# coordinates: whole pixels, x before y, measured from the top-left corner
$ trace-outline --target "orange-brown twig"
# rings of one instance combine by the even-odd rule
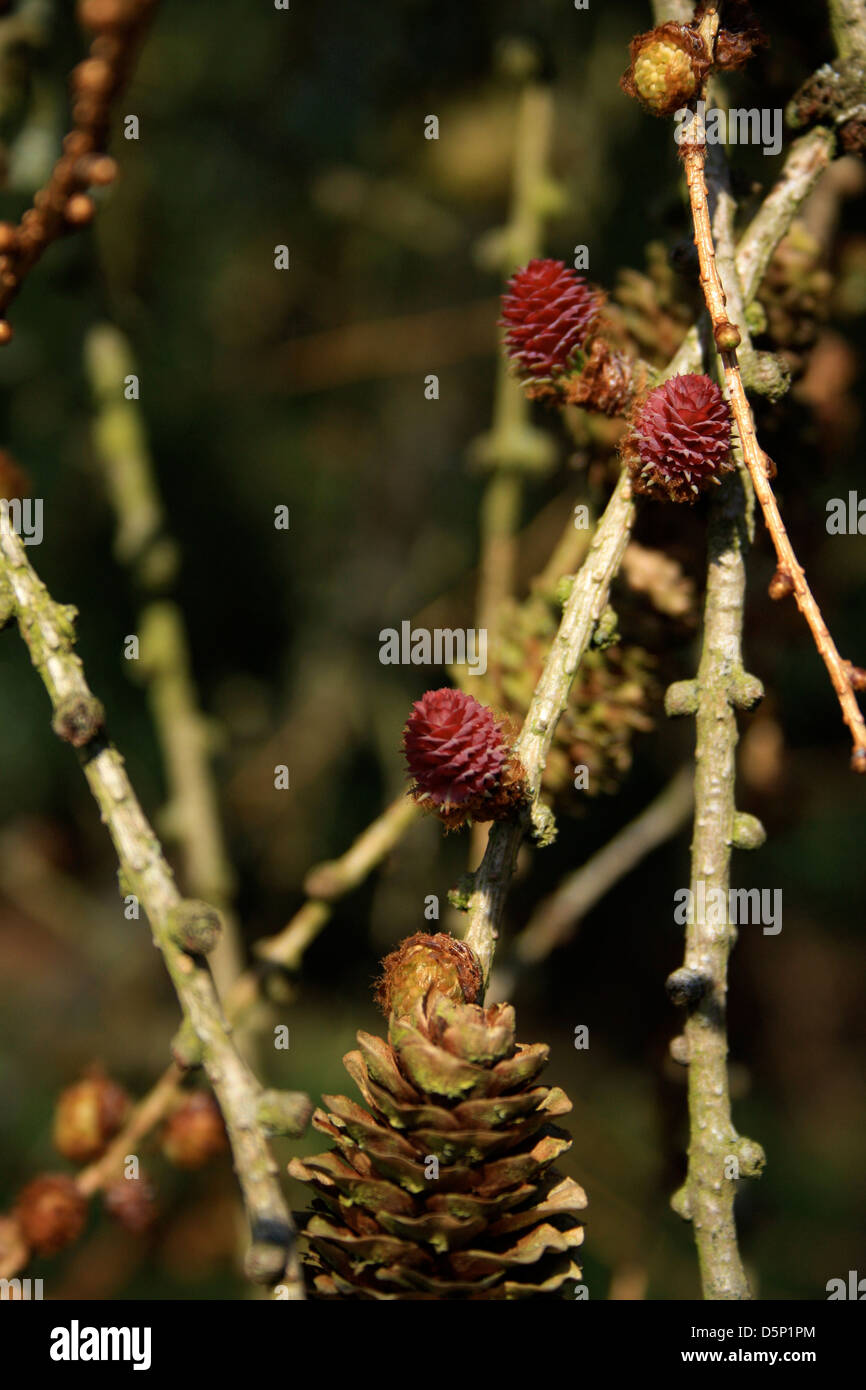
[[[158,0],[78,0],[78,18],[94,35],[87,58],[74,68],[70,80],[73,98],[72,117],[73,127],[63,140],[63,151],[48,180],[18,224],[0,223],[0,344],[10,341],[13,331],[4,316],[8,306],[49,244],[65,233],[91,222],[95,208],[88,189],[113,182],[117,173],[116,162],[104,153],[113,101],[125,87],[138,46]]]
[[[754,421],[742,380],[736,349],[741,336],[726,314],[726,296],[717,267],[705,176],[706,148],[700,116],[695,112],[690,140],[681,146],[687,181],[703,292],[723,367],[730,405],[756,495],[777,554],[780,580],[777,593],[792,592],[813,636],[817,648],[825,664],[853,740],[852,769],[866,773],[866,725],[855,694],[858,670],[840,656],[786,532],[770,481],[772,465],[758,443]],[[711,45],[719,22],[716,14],[701,27],[706,41]]]

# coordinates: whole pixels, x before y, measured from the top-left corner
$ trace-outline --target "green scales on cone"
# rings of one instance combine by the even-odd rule
[[[562,1090],[537,1083],[550,1051],[544,1044],[516,1044],[514,1010],[510,1005],[478,1006],[482,975],[471,950],[446,934],[410,936],[386,961],[377,997],[389,1019],[388,1041],[359,1031],[359,1048],[343,1060],[369,1109],[341,1096],[326,1096],[312,1123],[336,1145],[327,1153],[291,1161],[289,1172],[314,1187],[318,1197],[305,1223],[311,1292],[321,1297],[391,1299],[502,1299],[571,1293],[581,1273],[573,1254],[584,1238],[579,1214],[587,1200],[578,1183],[557,1173],[552,1165],[570,1146],[570,1138],[552,1122],[572,1108]]]

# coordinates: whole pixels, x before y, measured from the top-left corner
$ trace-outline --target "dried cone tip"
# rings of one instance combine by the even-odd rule
[[[376,987],[376,1000],[386,1017],[392,1014],[399,1016],[410,1013],[416,1002],[425,997],[429,989],[435,987],[446,997],[459,1003],[476,1003],[482,991],[482,973],[474,954],[468,946],[444,933],[433,935],[419,933],[408,938],[383,960],[383,973]]]

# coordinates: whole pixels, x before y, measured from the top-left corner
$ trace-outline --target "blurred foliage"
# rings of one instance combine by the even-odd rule
[[[471,626],[481,476],[466,465],[465,448],[490,424],[499,283],[488,236],[507,216],[517,82],[502,71],[502,43],[528,39],[557,100],[554,170],[562,208],[548,223],[546,253],[570,261],[576,243],[590,247],[590,278],[611,289],[624,266],[645,272],[650,245],[679,248],[689,237],[679,169],[666,125],[647,118],[617,88],[631,33],[649,26],[648,7],[631,1],[576,11],[561,0],[477,0],[472,6],[403,0],[363,7],[345,0],[275,13],[237,0],[162,6],[123,109],[140,115],[141,140],[114,139],[123,177],[103,198],[94,230],[51,247],[10,311],[16,338],[0,355],[0,441],[28,471],[45,510],[45,541],[30,554],[55,596],[80,607],[80,651],[145,807],[156,816],[167,794],[143,689],[129,679],[122,639],[135,628],[136,595],[112,556],[112,519],[93,451],[82,343],[89,325],[108,316],[128,333],[139,363],[142,406],[172,530],[184,551],[180,587],[203,704],[220,730],[219,775],[246,940],[276,931],[300,904],[306,868],[340,853],[403,783],[398,738],[411,701],[446,673],[379,665],[379,631],[405,620]],[[746,926],[733,959],[730,1002],[735,1121],[767,1148],[767,1175],[743,1193],[739,1214],[746,1259],[762,1298],[824,1298],[824,1284],[863,1259],[865,1142],[863,949],[865,785],[849,775],[846,739],[825,673],[793,606],[770,603],[771,548],[761,533],[751,556],[745,651],[769,693],[762,711],[743,719],[740,807],[764,818],[767,848],[733,863],[736,884],[784,890],[784,931],[774,938]],[[48,702],[14,633],[0,640],[0,1209],[32,1174],[48,1168],[54,1096],[96,1057],[132,1091],[142,1094],[164,1065],[177,1008],[143,924],[123,920],[109,845],[73,756],[50,735]],[[575,1100],[569,1165],[589,1193],[586,1269],[592,1297],[692,1298],[699,1287],[690,1233],[667,1208],[683,1169],[686,1088],[666,1049],[678,1026],[662,982],[682,958],[672,893],[689,875],[686,836],[656,853],[589,915],[572,943],[519,984],[519,1037],[552,1045],[551,1075]],[[855,172],[825,250],[835,289],[790,399],[759,411],[786,521],[843,653],[865,659],[866,560],[862,538],[826,535],[825,503],[862,483],[864,183]],[[269,1080],[318,1093],[343,1088],[340,1058],[359,1027],[375,1028],[369,988],[382,952],[423,926],[424,896],[445,893],[465,868],[468,840],[421,823],[375,877],[344,902],[311,950],[290,1008],[291,1049],[268,1062]],[[230,1166],[179,1176],[145,1153],[164,1213],[153,1233],[131,1238],[95,1216],[89,1237],[63,1259],[34,1267],[52,1296],[185,1298],[239,1296]],[[0,71],[14,90],[0,109],[9,172],[0,215],[17,218],[58,150],[65,116],[65,75],[82,51],[67,4],[37,6],[44,31]],[[636,744],[634,764],[617,796],[595,798],[584,817],[563,819],[555,847],[523,859],[509,908],[505,944],[540,897],[638,812],[691,749],[693,726],[664,721]],[[773,44],[727,86],[734,105],[780,107],[831,48],[810,0],[761,5]],[[542,567],[574,498],[600,502],[598,470],[552,416],[537,412],[557,443],[559,467],[527,490],[521,585]],[[673,555],[701,590],[705,514],[652,504],[642,507],[638,538]],[[732,150],[744,218],[772,182],[780,160]],[[695,669],[692,630],[672,638],[666,661],[682,677]],[[273,766],[290,765],[291,793],[273,790]],[[426,373],[440,375],[439,402],[423,399]],[[590,1051],[573,1050],[575,1025],[590,1026]],[[291,507],[290,531],[273,529],[275,505]],[[290,246],[291,270],[273,270],[277,244]],[[423,140],[426,114],[439,115],[439,142]],[[315,1150],[316,1136],[279,1152]]]

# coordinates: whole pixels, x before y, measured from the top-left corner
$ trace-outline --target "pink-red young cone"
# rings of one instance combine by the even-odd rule
[[[508,355],[517,365],[522,375],[533,378],[550,378],[568,369],[576,352],[583,347],[597,323],[600,305],[599,297],[582,278],[557,259],[535,259],[512,276],[502,300],[502,318],[499,325],[506,329],[505,345]]]
[[[637,491],[676,501],[692,501],[713,482],[717,483],[733,466],[730,458],[731,440],[731,419],[729,407],[717,385],[707,375],[690,374],[670,378],[650,392],[635,419],[625,452]]]
[[[414,705],[404,730],[403,743],[408,772],[413,780],[413,793],[419,803],[437,812],[448,825],[458,825],[470,816],[477,820],[497,819],[512,810],[516,800],[513,755],[503,735],[501,724],[491,710],[460,690],[447,687],[425,693]]]

